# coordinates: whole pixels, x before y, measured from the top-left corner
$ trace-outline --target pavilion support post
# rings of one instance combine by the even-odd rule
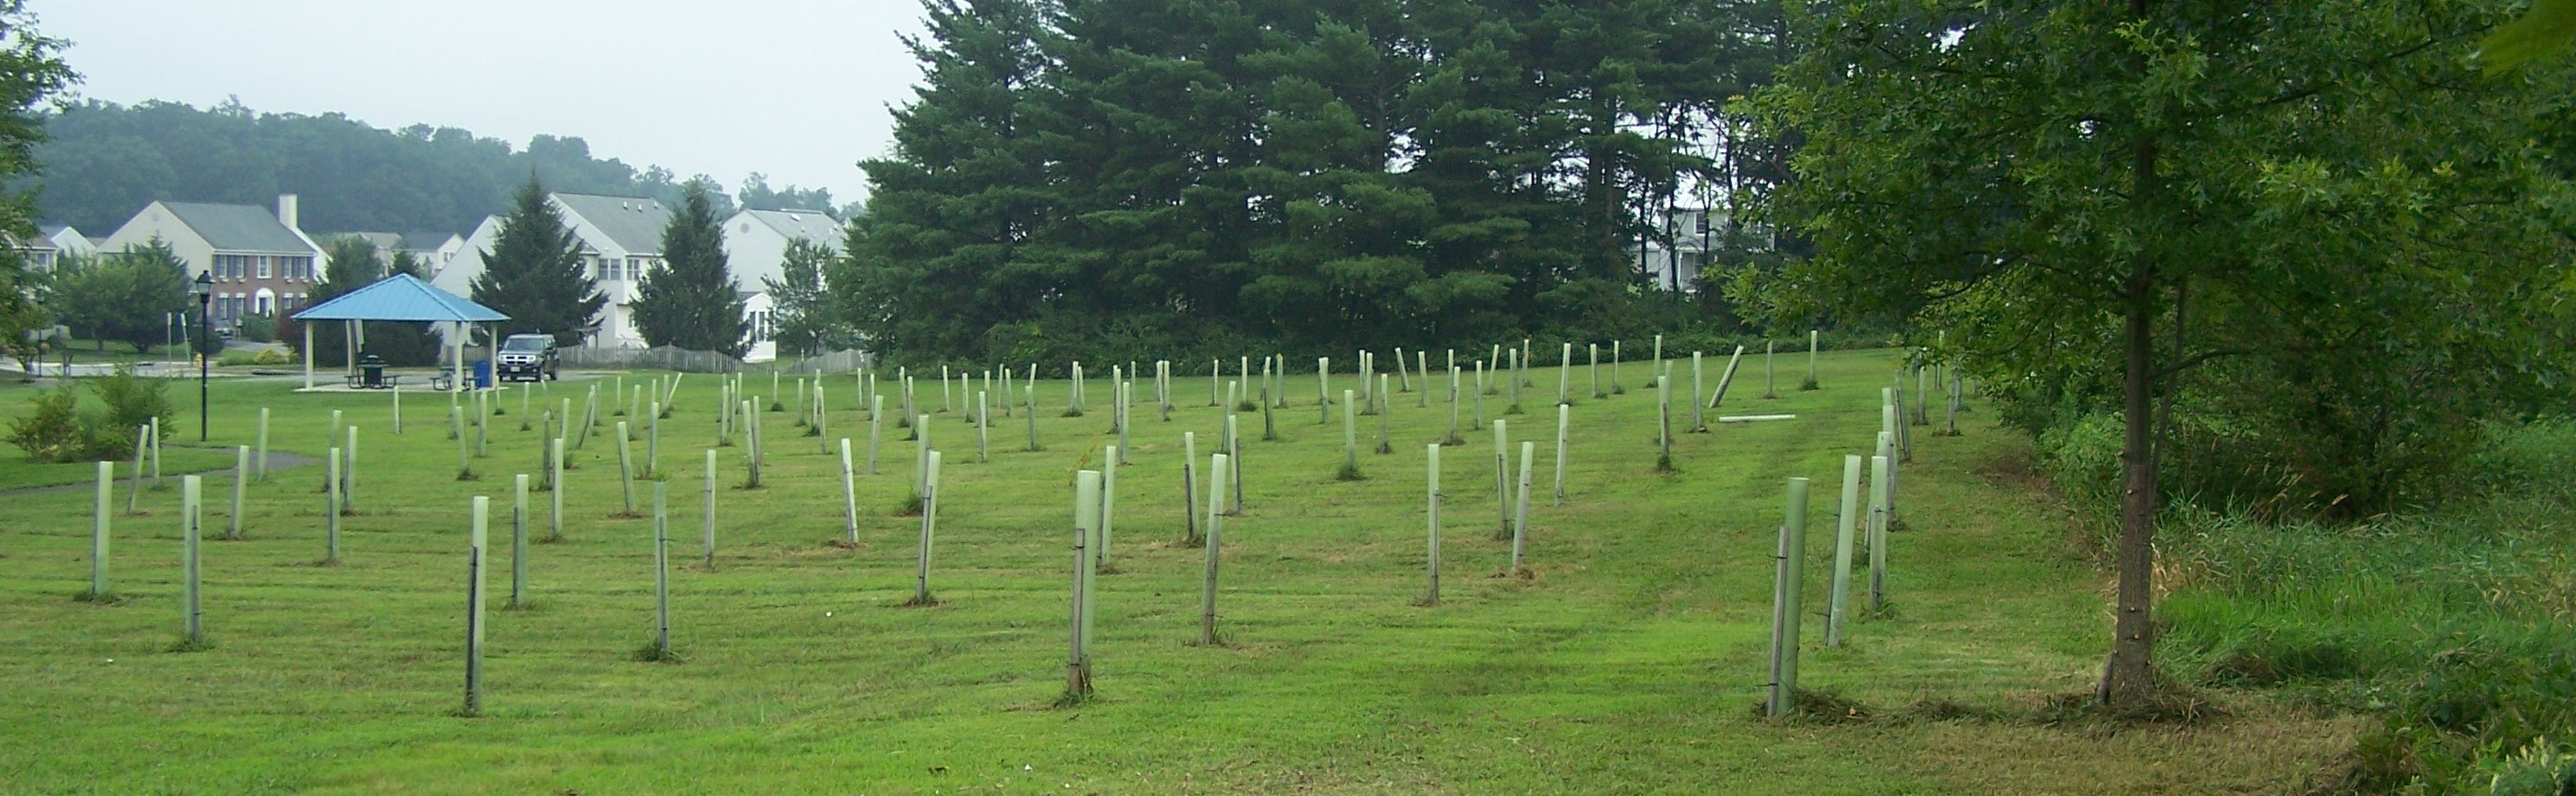
[[[313,340],[311,324],[301,324],[304,344],[302,349],[304,370],[304,389],[309,390],[314,389],[313,366]]]

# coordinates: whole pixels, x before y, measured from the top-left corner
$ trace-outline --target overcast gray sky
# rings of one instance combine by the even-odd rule
[[[762,171],[773,185],[826,186],[843,203],[863,196],[864,180],[854,161],[883,154],[891,145],[887,104],[906,101],[920,72],[895,35],[920,30],[921,9],[914,0],[338,0],[30,0],[44,33],[73,41],[65,57],[85,78],[80,95],[127,105],[158,98],[209,107],[232,95],[259,112],[343,113],[378,127],[398,129],[415,123],[460,127],[521,146],[538,133],[584,137],[597,157],[615,157],[637,167],[658,163],[684,176],[706,172],[733,190],[749,172]]]

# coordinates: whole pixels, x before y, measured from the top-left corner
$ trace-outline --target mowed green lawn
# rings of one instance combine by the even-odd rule
[[[85,604],[91,496],[82,490],[11,495],[0,513],[0,792],[15,793],[1353,793],[2287,792],[2348,742],[2351,726],[2251,703],[2203,727],[2112,732],[2013,721],[1903,717],[1923,699],[2012,711],[2090,686],[2108,637],[2101,574],[2074,544],[2064,512],[2014,474],[2025,447],[1974,414],[1956,439],[1917,426],[1886,615],[1855,624],[1844,649],[1822,649],[1820,620],[1807,621],[1805,684],[1856,700],[1876,715],[1855,724],[1760,721],[1775,541],[1787,477],[1813,477],[1807,608],[1822,613],[1843,455],[1869,448],[1892,352],[1828,353],[1819,392],[1794,392],[1804,361],[1781,357],[1781,399],[1764,401],[1756,356],[1721,410],[1799,415],[1678,436],[1675,475],[1655,473],[1655,400],[1640,362],[1622,368],[1627,394],[1594,401],[1577,366],[1569,501],[1550,505],[1556,369],[1535,367],[1511,436],[1539,441],[1527,580],[1503,577],[1509,542],[1498,542],[1490,430],[1445,450],[1445,601],[1418,607],[1424,584],[1423,446],[1447,433],[1447,404],[1395,395],[1393,455],[1362,454],[1366,481],[1340,482],[1341,424],[1318,425],[1313,374],[1290,377],[1277,442],[1262,442],[1260,413],[1245,413],[1247,512],[1226,522],[1220,648],[1195,647],[1202,550],[1182,547],[1181,433],[1196,430],[1203,457],[1223,424],[1204,371],[1178,378],[1172,421],[1158,420],[1141,381],[1131,466],[1119,469],[1113,566],[1098,588],[1095,701],[1063,709],[1073,480],[1112,444],[1107,379],[1093,381],[1089,416],[1063,419],[1067,382],[1040,383],[1042,452],[1024,452],[1026,419],[996,417],[988,464],[962,411],[932,419],[944,470],[931,608],[910,608],[919,520],[894,514],[909,491],[914,447],[888,419],[879,474],[858,477],[863,543],[845,549],[837,462],[786,413],[767,413],[767,488],[744,491],[744,447],[719,447],[719,547],[712,569],[697,565],[702,452],[715,442],[716,377],[689,375],[661,438],[671,511],[676,665],[635,660],[654,632],[650,520],[622,518],[612,421],[572,458],[563,543],[530,546],[531,609],[498,610],[507,599],[509,476],[538,467],[539,433],[519,431],[519,394],[504,391],[479,481],[458,481],[441,398],[406,394],[404,434],[393,435],[386,395],[296,395],[277,383],[217,384],[216,444],[248,444],[260,406],[274,409],[276,449],[319,456],[334,407],[362,429],[355,516],[346,519],[341,566],[323,567],[321,468],[286,469],[250,489],[246,541],[207,541],[203,553],[209,650],[179,653],[178,484],[144,495],[147,516],[115,518],[114,605]],[[485,716],[461,719],[467,510],[474,494],[495,498]],[[830,377],[831,430],[865,454],[868,427],[852,376]],[[207,527],[223,528],[230,488],[210,480]],[[0,415],[24,411],[28,389],[0,390]],[[941,407],[935,373],[916,392],[930,411]],[[565,381],[550,393],[576,400],[590,382]],[[541,535],[547,495],[531,498]]]

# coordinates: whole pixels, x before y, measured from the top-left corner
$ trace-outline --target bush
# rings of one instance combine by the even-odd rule
[[[2576,735],[2576,580],[2567,558],[2576,541],[2564,520],[2576,499],[2563,474],[2576,448],[2576,426],[2550,420],[2524,426],[2492,425],[2473,461],[2483,490],[2459,489],[2437,507],[2374,518],[2367,525],[2253,521],[2244,516],[2180,513],[2168,518],[2159,542],[2173,592],[2155,611],[2171,629],[2158,651],[2170,671],[2196,672],[2207,683],[2282,688],[2343,709],[2381,714],[2391,729],[2365,739],[2366,780],[2392,792],[2412,780],[2422,793],[2561,793],[2576,776],[2576,758],[2564,744]]]
[[[252,363],[256,365],[278,365],[291,364],[295,361],[292,356],[283,350],[271,348],[262,350],[253,357]]]
[[[68,387],[39,393],[34,400],[32,412],[11,420],[11,443],[27,453],[29,462],[42,464],[79,461],[87,457],[92,448],[91,437],[79,422],[77,393]]]
[[[106,407],[105,426],[99,431],[111,439],[120,438],[138,427],[148,424],[156,417],[171,417],[174,408],[166,394],[167,383],[163,380],[142,378],[136,375],[130,366],[118,366],[112,375],[98,380],[91,387]],[[175,433],[172,423],[163,423],[160,428],[161,435],[167,437]]]
[[[273,342],[277,341],[278,322],[274,317],[259,315],[250,315],[241,319],[237,333],[238,338],[254,342]]]

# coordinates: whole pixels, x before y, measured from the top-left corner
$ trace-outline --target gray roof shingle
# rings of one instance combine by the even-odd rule
[[[751,214],[786,237],[792,239],[801,237],[809,239],[837,253],[842,250],[844,235],[842,225],[827,214],[814,211],[787,211],[753,210]]]
[[[205,239],[215,250],[228,251],[309,254],[314,250],[267,209],[255,206],[183,202],[163,202],[164,206],[180,221]]]
[[[671,217],[671,211],[655,199],[562,193],[552,194],[558,202],[606,235],[614,244],[632,254],[655,256],[661,255],[661,236]]]

